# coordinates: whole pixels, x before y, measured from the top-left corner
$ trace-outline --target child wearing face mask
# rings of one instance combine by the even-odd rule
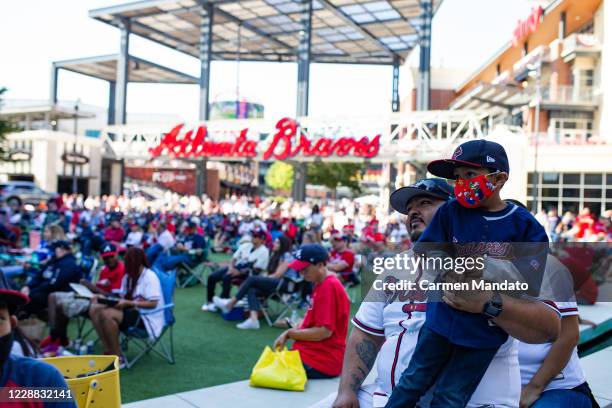
[[[455,180],[455,197],[440,208],[415,245],[415,251],[426,255],[435,243],[455,256],[474,257],[490,256],[510,260],[530,287],[530,294],[538,294],[545,265],[548,238],[544,229],[527,210],[514,204],[508,204],[501,199],[500,191],[509,177],[509,166],[506,152],[500,144],[484,140],[473,140],[462,144],[455,150],[451,159],[436,160],[428,164],[428,171],[438,177]],[[493,322],[503,311],[502,297],[495,291],[480,313],[469,313],[455,309],[449,305],[448,297],[438,292],[429,292],[426,321],[420,332],[413,356],[387,403],[386,407],[415,407],[422,396],[433,386],[432,407],[465,407],[498,350],[508,340],[508,335]],[[458,280],[469,278],[460,274]],[[517,243],[540,243],[526,245]]]

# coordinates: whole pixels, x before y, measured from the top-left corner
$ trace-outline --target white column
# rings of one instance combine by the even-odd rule
[[[115,195],[119,195],[121,191],[121,163],[111,163],[111,180],[110,193]]]
[[[58,173],[57,160],[57,145],[55,142],[47,140],[35,140],[32,145],[32,156],[31,160],[32,166],[32,172],[36,183],[44,190],[50,192],[57,192],[57,177]]]

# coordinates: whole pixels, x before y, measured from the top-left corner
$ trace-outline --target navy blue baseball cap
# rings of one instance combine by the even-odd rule
[[[438,198],[447,201],[454,197],[453,187],[443,179],[431,178],[420,180],[420,181],[412,185],[399,188],[392,193],[390,197],[390,206],[396,211],[407,216],[407,206],[410,200],[418,196],[428,196]]]
[[[451,159],[436,160],[429,163],[427,169],[431,174],[448,179],[454,179],[455,177],[453,172],[455,168],[465,166],[483,168],[490,168],[502,172],[509,173],[509,165],[507,155],[503,146],[495,142],[480,139],[468,141],[462,144],[455,149]]]
[[[327,251],[324,247],[319,244],[306,244],[301,246],[294,252],[293,256],[295,259],[287,266],[290,268],[299,271],[310,265],[319,263],[327,261],[329,255]]]
[[[110,243],[105,243],[100,250],[100,255],[102,258],[111,257],[117,255],[117,248],[114,244]]]
[[[69,242],[64,240],[56,240],[58,241],[53,241],[50,245],[50,247],[54,250],[57,248],[61,248],[67,250],[72,250],[72,248]]]

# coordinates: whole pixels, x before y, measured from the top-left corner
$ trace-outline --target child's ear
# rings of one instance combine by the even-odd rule
[[[494,184],[496,187],[497,188],[501,188],[507,181],[509,177],[508,173],[504,172],[499,172],[501,173],[496,174],[494,182]]]

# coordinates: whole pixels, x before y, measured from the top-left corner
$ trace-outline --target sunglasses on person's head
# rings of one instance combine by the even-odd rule
[[[410,186],[411,187],[419,189],[425,191],[429,192],[448,196],[449,194],[448,192],[443,190],[439,186],[435,181],[431,180],[422,180]]]

